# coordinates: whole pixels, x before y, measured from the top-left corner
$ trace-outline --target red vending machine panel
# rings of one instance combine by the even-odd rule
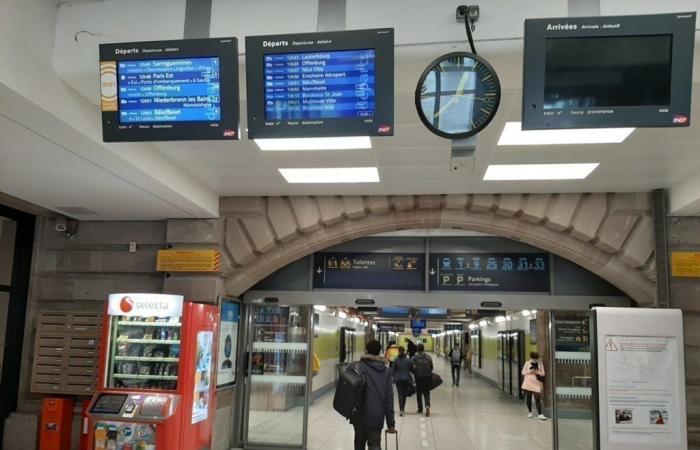
[[[157,294],[111,294],[108,302],[100,358],[100,371],[97,389],[89,408],[91,439],[91,450],[197,450],[210,448],[215,408],[215,360],[219,315],[217,306],[184,302],[181,296]]]

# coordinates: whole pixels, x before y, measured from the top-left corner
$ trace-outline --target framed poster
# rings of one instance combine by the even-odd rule
[[[220,307],[221,313],[218,351],[217,360],[217,389],[220,388],[235,385],[236,379],[239,332],[241,305],[239,301],[227,298],[220,298]]]
[[[194,397],[192,409],[192,425],[208,419],[209,403],[211,399],[209,398],[211,375],[213,331],[200,331],[197,333],[196,360],[194,377]]]
[[[686,415],[685,374],[683,344],[683,319],[681,310],[629,308],[594,308],[595,335],[596,343],[594,347],[598,375],[596,388],[597,436],[600,450],[684,450],[688,449]]]

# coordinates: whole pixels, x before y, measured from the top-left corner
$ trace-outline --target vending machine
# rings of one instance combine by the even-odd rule
[[[90,420],[90,448],[94,450],[202,450],[210,448],[215,409],[215,361],[219,316],[219,310],[216,306],[185,302],[182,296],[155,294],[110,294],[107,305],[101,345],[99,378],[95,393],[88,409]]]

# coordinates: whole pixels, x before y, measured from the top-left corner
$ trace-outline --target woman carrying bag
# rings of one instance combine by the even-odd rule
[[[415,388],[411,374],[414,369],[413,361],[407,357],[404,347],[400,346],[398,349],[398,355],[394,362],[392,367],[393,373],[393,379],[397,389],[399,400],[399,407],[400,411],[399,415],[403,417],[405,408],[406,398],[414,394],[415,392]]]
[[[532,398],[534,395],[539,420],[547,420],[546,416],[544,416],[542,411],[541,396],[545,376],[544,365],[539,360],[539,354],[534,351],[530,353],[530,360],[524,366],[522,372],[524,379],[521,389],[526,393],[526,403],[529,411],[528,418],[533,418],[532,407]]]

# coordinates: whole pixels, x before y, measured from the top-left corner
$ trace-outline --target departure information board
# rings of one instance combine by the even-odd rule
[[[246,76],[248,123],[248,137],[252,139],[366,136],[391,136],[394,132],[393,106],[394,102],[394,33],[392,28],[281,35],[246,36]]]
[[[305,119],[322,118],[373,118],[375,109],[375,51],[371,49],[322,52],[269,54],[265,55],[265,120]]]
[[[430,290],[495,291],[520,292],[549,292],[549,258],[547,254],[539,253],[471,253],[467,254],[430,254]]]
[[[219,57],[205,58],[120,61],[118,65],[119,119],[121,123],[162,122],[205,121],[217,121],[221,119]]]

